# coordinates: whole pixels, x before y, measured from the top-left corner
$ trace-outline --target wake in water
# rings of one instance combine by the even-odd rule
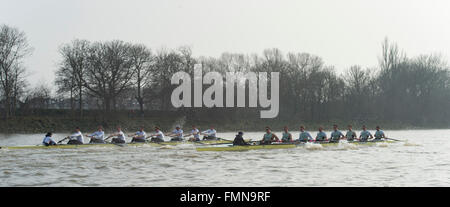
[[[420,146],[422,145],[418,144],[411,142],[407,140],[406,140],[404,144],[404,146]]]
[[[344,140],[345,141],[340,141],[338,145],[338,148],[344,150],[356,150],[360,148],[356,145],[351,143],[348,143],[348,142]]]
[[[376,146],[379,147],[387,147],[390,145],[387,143],[379,142],[381,143],[376,143]]]
[[[324,147],[320,144],[314,143],[305,143],[305,148],[309,150],[322,150],[323,148]]]

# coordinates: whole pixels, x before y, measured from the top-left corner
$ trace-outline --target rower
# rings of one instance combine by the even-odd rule
[[[155,142],[157,143],[164,142],[164,135],[162,131],[161,131],[159,127],[155,127],[155,134],[150,135],[151,138],[152,136],[151,141],[151,142]]]
[[[288,127],[286,126],[283,128],[284,132],[282,133],[282,137],[281,141],[284,143],[286,142],[290,142],[294,141],[292,139],[292,134],[288,131]]]
[[[360,137],[359,137],[361,142],[367,142],[370,136],[371,139],[372,138],[373,138],[372,134],[368,131],[367,130],[365,125],[363,125],[362,130],[364,130],[360,133]]]
[[[102,126],[99,126],[97,131],[87,136],[88,137],[90,138],[90,142],[88,143],[105,143],[104,138],[104,132]]]
[[[117,126],[117,131],[113,134],[108,137],[108,138],[111,137],[115,136],[116,137],[112,139],[112,143],[115,144],[125,144],[126,142],[125,134],[122,131],[120,125],[118,128]]]
[[[193,138],[191,138],[188,140],[192,142],[196,142],[200,141],[200,132],[198,128],[194,125],[192,127],[191,133],[185,136],[188,136],[193,135]]]
[[[69,142],[68,140],[67,144],[72,145],[82,145],[84,142],[84,138],[82,133],[81,132],[79,127],[76,127],[75,130],[74,135],[73,133],[70,137],[69,135]]]
[[[217,133],[214,127],[212,126],[211,125],[210,129],[209,129],[205,131],[200,133],[204,135],[203,140],[215,140],[217,139],[216,134]]]
[[[136,142],[141,143],[146,142],[146,132],[144,131],[144,127],[141,127],[134,135],[130,135],[132,136],[132,140],[131,143],[138,143]]]
[[[271,144],[273,142],[278,142],[279,140],[279,138],[273,133],[272,132],[270,128],[271,127],[266,127],[266,132],[263,136],[263,140],[262,138],[261,143],[263,145],[267,144]]]
[[[352,125],[348,125],[348,130],[345,137],[347,140],[348,141],[355,141],[353,140],[357,138],[357,137],[356,133],[353,131],[352,130]]]
[[[243,137],[243,132],[238,132],[238,133],[235,138],[233,142],[233,145],[236,146],[241,146],[248,145],[250,144],[246,143]]]
[[[322,142],[327,141],[327,136],[325,132],[323,132],[323,127],[319,127],[318,131],[319,129],[319,131],[316,136],[315,142]]]
[[[172,137],[171,141],[184,141],[183,136],[183,131],[180,126],[176,126],[175,130],[167,136],[171,136]]]
[[[302,142],[307,142],[311,140],[313,140],[313,139],[309,132],[305,131],[305,127],[304,126],[300,126],[300,131],[299,140],[297,141]]]
[[[376,131],[374,137],[375,137],[374,141],[381,141],[382,138],[385,138],[385,134],[384,133],[380,128],[380,126],[376,126]]]
[[[340,139],[344,137],[344,136],[341,131],[338,130],[338,126],[336,124],[334,125],[333,126],[333,131],[330,136],[331,138],[330,137],[330,142],[335,143],[339,142]]]
[[[43,143],[44,146],[48,146],[57,145],[57,144],[52,138],[52,134],[53,133],[49,132],[45,135],[45,137],[42,143]]]

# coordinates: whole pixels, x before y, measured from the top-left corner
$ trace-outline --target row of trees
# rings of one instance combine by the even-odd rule
[[[165,110],[169,109],[170,102],[170,89],[174,87],[170,84],[171,74],[181,70],[187,71],[191,70],[195,61],[191,56],[191,50],[188,48],[182,48],[176,52],[160,51],[157,55],[153,55],[152,51],[144,45],[127,43],[122,41],[98,42],[91,43],[85,40],[76,40],[71,43],[65,45],[61,47],[60,52],[62,59],[59,70],[56,73],[57,78],[55,83],[58,87],[58,93],[70,99],[70,109],[78,109],[82,114],[84,103],[84,97],[93,98],[96,100],[96,107],[108,111],[114,110],[121,106],[125,109],[134,103],[137,103],[141,112],[143,112],[145,103],[153,102],[149,97],[159,97],[161,109]]]
[[[164,49],[154,52],[144,45],[120,41],[92,42],[85,40],[75,40],[60,47],[61,62],[56,73],[57,99],[65,107],[78,112],[81,117],[84,109],[100,109],[108,112],[120,109],[139,109],[143,115],[146,110],[179,110],[189,113],[199,109],[173,109],[169,98],[175,86],[170,83],[171,75],[181,70],[192,74],[194,65],[198,63],[202,64],[204,72],[214,71],[224,74],[229,71],[244,72],[280,72],[280,111],[279,118],[319,122],[336,119],[361,121],[374,120],[401,121],[419,123],[450,121],[450,69],[440,56],[426,55],[410,58],[400,51],[396,44],[392,44],[386,39],[382,45],[382,51],[377,68],[366,68],[356,65],[351,67],[342,74],[337,74],[333,66],[326,65],[321,57],[306,53],[291,53],[283,54],[279,49],[267,49],[260,55],[225,53],[218,58],[208,57],[193,58],[190,48],[184,47],[174,50]],[[15,88],[22,79],[17,77],[13,83],[4,81],[15,74],[22,74],[21,59],[30,52],[23,34],[14,29],[16,35],[22,38],[21,44],[14,44],[18,55],[9,57],[4,45],[12,40],[7,39],[9,33],[2,30],[2,48],[0,60],[2,88],[1,99],[8,116],[12,115],[23,89]],[[213,115],[241,116],[254,110],[236,108],[231,110],[207,109],[214,112]],[[35,91],[28,102],[38,107],[45,107],[43,95],[52,101],[47,92],[42,94],[41,90]]]

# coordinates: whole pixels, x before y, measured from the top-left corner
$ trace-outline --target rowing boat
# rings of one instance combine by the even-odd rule
[[[38,145],[30,146],[0,146],[0,149],[74,149],[78,148],[99,147],[112,147],[121,146],[119,147],[128,146],[154,146],[158,147],[167,145],[172,146],[183,144],[191,144],[204,145],[223,144],[232,143],[232,141],[228,140],[221,139],[219,140],[208,140],[196,142],[186,141],[185,142],[179,141],[174,141],[155,143],[151,142],[141,143],[116,144],[106,143],[108,144],[92,144],[74,145],[70,145],[64,144],[49,146]]]
[[[309,144],[304,143],[275,143],[268,145],[255,145],[235,146],[231,145],[227,146],[213,147],[197,147],[196,150],[199,151],[246,151],[250,150],[271,149],[281,149],[294,148],[298,147],[307,146],[308,144],[313,145],[311,146],[318,145],[319,145],[323,147],[335,147],[339,146],[340,143],[335,143],[323,142],[321,143],[307,143]],[[365,146],[374,146],[378,144],[384,144],[393,143],[393,141],[378,141],[360,142],[354,141],[356,142],[345,142],[351,144]]]

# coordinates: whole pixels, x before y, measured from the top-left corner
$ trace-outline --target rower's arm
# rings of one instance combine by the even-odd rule
[[[275,141],[279,141],[279,139],[276,134],[271,134],[273,135],[272,138],[273,139],[275,139]]]

